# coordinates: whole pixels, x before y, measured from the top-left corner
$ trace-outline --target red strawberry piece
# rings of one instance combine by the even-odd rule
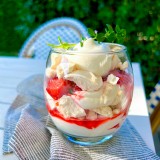
[[[74,91],[82,91],[82,89],[76,85],[74,87]]]
[[[56,100],[60,98],[64,95],[69,95],[74,94],[75,91],[81,91],[81,87],[80,89],[75,83],[68,80],[62,79],[63,78],[59,79],[56,77],[57,78],[53,78],[49,79],[46,90],[47,90],[48,93]]]
[[[56,100],[62,97],[62,96],[71,92],[72,88],[71,82],[67,80],[55,78],[51,78],[53,79],[49,79],[48,84],[46,89],[49,94]]]

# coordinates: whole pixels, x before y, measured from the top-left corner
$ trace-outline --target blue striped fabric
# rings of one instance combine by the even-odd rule
[[[25,107],[21,104],[23,104],[24,100],[21,96],[18,96],[13,103],[9,109],[6,115],[5,126],[4,131],[5,135],[4,133],[3,146],[3,152],[4,154],[11,153],[12,151],[11,147],[10,149],[8,145],[8,144],[11,137],[15,128],[16,124],[19,119],[21,112],[22,108],[23,108]],[[20,102],[22,102],[18,104],[23,106],[17,107],[16,105],[16,109],[15,107],[15,103],[17,105],[17,101]]]
[[[160,158],[148,148],[141,137],[127,119],[122,127],[112,139],[102,144],[93,147],[89,147],[81,146],[74,144],[66,140],[62,135],[54,126],[52,122],[49,117],[50,116],[46,117],[46,109],[42,99],[40,97],[40,90],[37,90],[38,94],[33,90],[34,86],[34,82],[36,84],[35,88],[40,85],[38,83],[42,84],[41,80],[37,81],[38,80],[34,81],[36,77],[34,76],[29,79],[20,85],[24,86],[19,88],[19,93],[24,94],[17,97],[13,104],[11,106],[6,116],[6,122],[4,136],[4,140],[3,149],[4,153],[7,153],[13,151],[17,156],[20,160],[78,160],[105,160],[109,159],[114,160],[125,160],[140,159],[144,160],[149,159],[159,160]],[[33,87],[28,87],[28,84],[24,83],[28,83],[33,86]],[[29,96],[30,93],[33,96]],[[23,93],[25,90],[25,94]],[[49,131],[47,130],[49,127]]]
[[[22,112],[21,116],[18,122],[15,130],[9,142],[9,145],[11,149],[12,149],[19,159],[26,160],[36,160],[34,159],[40,160],[44,160],[49,159],[50,155],[50,138],[51,138],[50,134],[46,128],[45,129],[45,124],[38,120],[41,115],[40,115],[35,111],[31,105],[27,105],[22,111]]]
[[[56,130],[51,120],[49,118],[47,126],[51,127],[53,128],[49,130],[52,134],[51,143],[51,159],[61,160],[65,160],[69,159],[74,160],[82,160],[80,159],[87,160],[108,160],[106,159],[113,160],[131,160],[136,159],[149,160],[153,159],[155,160],[159,160],[160,158],[149,149],[146,145],[143,140],[135,129],[127,119],[126,121],[122,127],[114,137],[110,140],[102,144],[91,147],[80,146],[69,142],[61,135],[61,133]]]
[[[30,105],[26,105],[22,112],[18,122],[9,142],[9,146],[14,152],[20,160],[68,160],[68,159],[73,160],[104,160],[109,159],[113,160],[132,159],[140,159],[144,160],[149,159],[159,160],[160,158],[149,149],[144,142],[140,136],[127,119],[124,124],[117,134],[109,141],[97,146],[91,147],[80,146],[72,143],[66,140],[62,135],[53,125],[50,119],[47,120],[47,124],[50,128],[51,136],[47,129],[45,123],[40,121],[40,116],[42,120],[42,116]],[[44,116],[43,119],[47,119]]]

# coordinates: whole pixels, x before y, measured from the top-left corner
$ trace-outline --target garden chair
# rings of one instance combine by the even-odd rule
[[[154,89],[151,93],[149,99],[147,101],[148,109],[150,116],[152,130],[153,134],[158,130],[158,127],[160,127],[160,80],[156,85]]]
[[[49,43],[58,44],[58,36],[60,36],[62,40],[63,41],[72,43],[76,43],[80,41],[81,39],[81,37],[88,37],[87,29],[83,23],[76,19],[67,17],[63,17],[61,18],[56,18],[52,20],[46,22],[38,27],[28,38],[24,43],[22,47],[19,52],[19,57],[27,57],[31,58],[32,57],[36,59],[47,59],[48,53],[49,55],[50,47],[46,44]]]

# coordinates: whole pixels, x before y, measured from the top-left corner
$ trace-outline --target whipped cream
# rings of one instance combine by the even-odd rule
[[[73,54],[75,50],[75,54],[71,55],[69,54],[65,56],[69,59],[68,60],[76,64],[78,70],[85,70],[91,72],[96,75],[99,76],[104,76],[108,74],[109,72],[110,71],[116,68],[119,68],[125,70],[128,66],[127,67],[127,62],[123,63],[121,61],[117,55],[115,54],[108,54],[112,52],[107,44],[106,45],[102,44],[97,44],[93,39],[89,38],[90,39],[85,40],[83,44],[83,47],[80,46],[80,44],[76,45],[73,51],[72,50]]]
[[[99,53],[103,53],[103,54],[109,51],[110,51],[110,49],[108,45],[98,44],[98,42],[96,42],[91,38],[86,39],[83,43],[83,45],[82,47],[80,43],[79,43],[72,49],[75,51],[77,51],[81,53],[82,54],[86,54],[86,52],[95,53],[96,55],[96,51],[99,55]]]

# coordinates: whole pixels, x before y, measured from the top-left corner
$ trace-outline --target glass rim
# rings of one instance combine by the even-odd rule
[[[96,53],[99,54],[111,54],[125,52],[127,51],[127,47],[124,45],[116,43],[102,42],[100,43],[103,44],[107,44],[111,47],[110,48],[114,46],[116,46],[120,48],[119,50],[115,50],[114,52],[114,50],[100,51],[86,51],[82,52],[84,51],[73,50],[57,49],[55,48],[54,50],[53,47],[50,51],[50,53],[54,53],[63,54],[73,55],[77,54],[80,55],[84,55],[85,53],[88,54],[86,53],[93,55],[91,54],[95,55]]]

